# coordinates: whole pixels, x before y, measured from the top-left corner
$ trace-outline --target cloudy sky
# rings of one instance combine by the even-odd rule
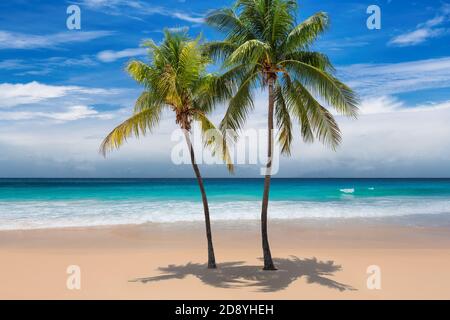
[[[139,141],[132,140],[120,150],[104,159],[97,151],[103,137],[130,114],[133,103],[141,89],[123,72],[126,62],[133,58],[145,59],[145,51],[139,45],[145,38],[160,41],[163,28],[188,28],[192,36],[202,33],[207,40],[217,39],[221,36],[203,24],[203,17],[211,9],[230,5],[233,1],[177,0],[81,0],[77,1],[11,0],[0,2],[0,177],[192,177],[189,165],[174,165],[171,160],[171,152],[176,143],[170,139],[176,126],[170,113],[165,115],[160,127],[154,134]],[[331,29],[314,46],[329,55],[336,67],[339,76],[358,92],[362,99],[361,114],[357,121],[337,117],[343,133],[343,144],[335,153],[318,144],[305,145],[297,138],[292,157],[282,159],[278,177],[450,177],[450,2],[438,0],[426,1],[375,0],[367,1],[301,0],[298,15],[299,21],[318,11],[328,11],[332,24]],[[264,128],[266,104],[264,92],[256,94],[256,108],[247,128]],[[381,9],[381,30],[369,30],[366,25],[367,7],[376,3]],[[67,30],[67,6],[77,4],[81,9],[81,30]],[[247,165],[237,168],[236,177],[258,177],[259,166]],[[228,176],[224,167],[203,165],[202,169],[208,177]],[[219,106],[212,117],[218,123],[224,111],[224,106]]]

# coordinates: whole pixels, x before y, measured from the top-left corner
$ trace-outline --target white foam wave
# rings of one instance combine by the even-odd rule
[[[351,188],[347,189],[340,189],[340,191],[347,194],[351,194],[355,192],[355,189],[354,188]]]
[[[203,210],[201,202],[179,201],[79,201],[54,201],[48,202],[42,201],[0,202],[0,229],[4,230],[21,229],[33,229],[57,227],[74,227],[131,224],[139,224],[149,222],[203,221]],[[359,199],[354,198],[340,201],[270,201],[270,217],[280,219],[315,218],[361,218],[450,213],[450,199],[442,198],[391,198]],[[214,221],[227,220],[255,220],[259,219],[261,205],[260,201],[237,201],[233,202],[210,202],[211,217]]]

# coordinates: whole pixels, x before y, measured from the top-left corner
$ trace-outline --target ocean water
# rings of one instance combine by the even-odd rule
[[[0,230],[80,226],[114,225],[121,224],[137,224],[149,222],[170,222],[203,220],[203,214],[200,193],[195,179],[0,179]],[[285,219],[308,218],[312,219],[349,218],[404,218],[408,221],[436,221],[450,221],[450,179],[272,179],[269,215],[270,219]],[[263,183],[263,179],[205,179],[212,220],[246,220],[259,219]]]

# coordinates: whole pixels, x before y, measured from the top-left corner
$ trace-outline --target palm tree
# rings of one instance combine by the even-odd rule
[[[144,86],[145,90],[136,101],[133,115],[117,127],[105,138],[99,150],[105,155],[107,151],[120,147],[131,135],[138,137],[152,131],[159,122],[164,108],[174,111],[176,123],[182,128],[189,149],[191,162],[201,193],[205,218],[208,254],[208,268],[216,268],[215,258],[212,237],[208,202],[202,178],[197,164],[191,139],[191,130],[193,121],[198,121],[202,129],[205,145],[211,146],[213,153],[220,152],[228,164],[228,169],[232,170],[228,153],[222,142],[221,133],[206,116],[225,93],[224,89],[219,84],[217,76],[207,73],[206,68],[211,60],[203,53],[203,49],[199,42],[199,38],[195,40],[190,40],[185,33],[171,33],[165,30],[165,37],[161,45],[157,45],[152,41],[148,41],[143,44],[149,49],[150,64],[135,60],[128,63],[126,71],[139,83]]]
[[[296,21],[297,0],[237,0],[232,8],[219,9],[210,13],[206,19],[207,23],[227,35],[225,40],[209,43],[208,48],[209,55],[216,60],[223,62],[224,73],[223,78],[232,88],[233,95],[221,124],[222,132],[240,130],[253,106],[253,89],[258,87],[268,91],[268,140],[267,161],[262,204],[261,221],[262,244],[264,259],[264,270],[276,270],[272,260],[267,231],[267,217],[273,150],[274,113],[278,130],[278,140],[283,154],[289,155],[293,138],[293,120],[298,121],[303,140],[310,143],[316,138],[335,149],[341,140],[339,127],[327,107],[331,107],[344,116],[356,117],[358,100],[353,91],[333,75],[334,69],[326,55],[309,49],[317,37],[328,28],[328,15],[320,11],[298,25]]]

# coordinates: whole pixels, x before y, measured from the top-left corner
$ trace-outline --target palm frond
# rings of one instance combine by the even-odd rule
[[[270,41],[273,47],[278,47],[283,40],[292,28],[294,24],[295,18],[295,10],[297,6],[296,1],[277,0],[273,0],[269,7],[267,11],[266,18],[266,25],[267,23],[265,38]]]
[[[312,132],[314,132],[314,136],[315,136],[326,145],[334,149],[341,143],[341,136],[339,127],[331,113],[317,101],[299,81],[293,81],[287,92],[291,105],[291,109],[298,119],[302,128],[302,134],[306,142],[312,142],[313,140]]]
[[[223,61],[229,57],[238,47],[236,44],[229,41],[217,41],[215,42],[210,42],[204,45],[204,50],[205,54],[215,61]]]
[[[292,94],[293,84],[291,79],[288,74],[283,74],[283,81],[280,81],[282,89],[282,93],[289,112],[292,112],[297,119],[300,126],[301,136],[304,142],[309,143],[314,142],[314,134],[311,128],[310,119],[309,121],[308,115],[302,101],[298,95]]]
[[[285,55],[285,60],[294,60],[302,62],[310,65],[324,71],[331,73],[335,72],[335,69],[330,60],[325,54],[319,52],[313,51],[295,51],[297,52],[292,52]]]
[[[245,122],[248,113],[250,109],[253,109],[253,103],[252,88],[254,81],[258,78],[258,74],[259,73],[256,72],[246,75],[245,79],[240,85],[236,93],[230,101],[228,108],[220,125],[222,131],[230,129],[236,131],[240,130]]]
[[[286,103],[281,86],[277,85],[274,92],[275,96],[275,114],[279,131],[278,136],[278,141],[281,146],[281,150],[283,154],[290,155],[291,149],[291,144],[293,139],[292,126],[291,118],[289,113],[289,109]]]
[[[271,49],[269,45],[259,40],[253,39],[254,40],[249,40],[244,43],[235,50],[229,57],[226,62],[226,65],[231,65],[241,63],[248,63],[252,64],[257,63],[264,59],[268,55],[270,54],[270,49]]]
[[[292,52],[301,48],[304,48],[308,46],[322,33],[326,30],[329,24],[329,19],[327,14],[323,12],[318,12],[294,28],[292,30],[287,37],[283,46],[282,47],[285,52]]]
[[[193,104],[197,110],[202,112],[207,113],[211,112],[216,105],[220,103],[224,103],[229,100],[232,96],[232,87],[228,84],[226,79],[220,76],[212,74],[209,74],[205,76],[198,79],[195,89],[195,94],[193,98]]]
[[[316,93],[330,105],[343,115],[352,117],[356,117],[358,113],[358,106],[359,101],[355,93],[347,86],[325,71],[303,62],[295,60],[286,60],[279,63],[288,69],[290,77],[299,81],[312,91]]]
[[[139,112],[157,105],[163,105],[164,101],[163,97],[158,96],[156,92],[148,90],[145,91],[141,93],[141,94],[136,101],[135,104],[133,112],[135,113],[139,113]]]
[[[186,43],[184,47],[180,49],[178,65],[176,70],[177,76],[177,80],[180,90],[188,88],[195,83],[203,72],[208,61],[206,57],[202,53],[200,48],[198,44],[198,40],[192,41]]]
[[[208,14],[205,20],[207,24],[217,29],[222,32],[225,32],[228,36],[232,38],[251,39],[255,38],[251,30],[248,26],[243,23],[232,9],[224,8],[226,9],[221,9],[215,10]]]
[[[226,143],[226,140],[219,129],[217,129],[204,113],[200,112],[195,112],[195,119],[200,122],[205,147],[209,147],[213,156],[218,156],[226,163],[227,167],[230,172],[234,172],[234,168],[233,164],[228,147]]]
[[[141,61],[137,60],[132,60],[127,64],[126,69],[127,73],[137,82],[141,84],[146,85],[147,84],[147,80],[152,77],[155,72],[155,71],[152,67]]]
[[[240,12],[239,17],[242,22],[251,30],[254,35],[254,39],[263,40],[265,31],[267,26],[265,18],[266,16],[265,12],[270,4],[265,3],[269,1],[253,0],[238,0],[235,5],[236,9]]]
[[[107,152],[121,147],[124,142],[126,142],[129,137],[133,136],[138,137],[145,134],[153,129],[159,122],[163,106],[153,106],[155,107],[146,108],[139,112],[134,114],[133,116],[126,120],[109,133],[107,137],[103,141],[100,147],[100,152],[105,156]]]

